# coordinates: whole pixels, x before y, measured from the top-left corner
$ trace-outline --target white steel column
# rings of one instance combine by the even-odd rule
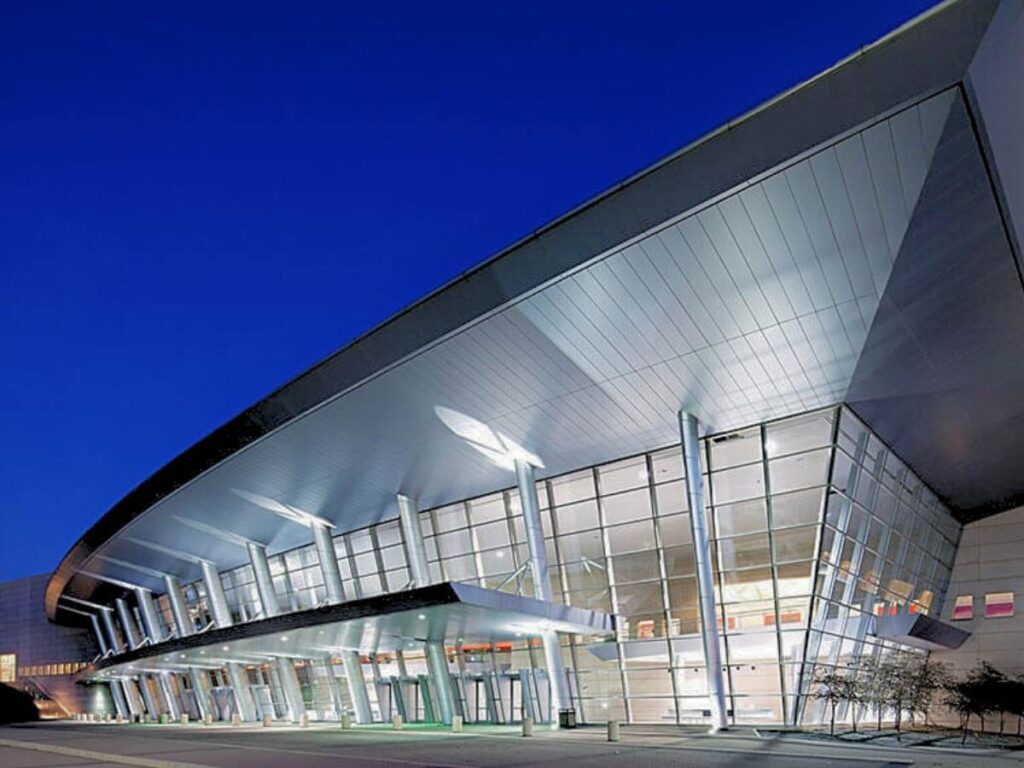
[[[264,618],[275,616],[280,613],[279,603],[275,591],[267,557],[266,549],[263,545],[250,541],[246,545],[254,575],[257,590]]]
[[[202,575],[207,595],[208,606],[215,624],[219,628],[233,626],[233,620],[220,576],[213,564],[204,560],[201,564]]]
[[[284,657],[277,657],[277,664],[281,684],[289,714],[289,719],[293,722],[299,722],[301,715],[306,712],[295,667],[291,659]]]
[[[397,498],[400,516],[400,523],[407,562],[413,587],[420,587],[428,585],[430,581],[429,569],[419,516],[415,501],[404,495],[398,493]]]
[[[142,713],[142,706],[138,699],[138,687],[130,677],[124,677],[117,681],[121,687],[121,692],[124,693],[129,715],[137,715],[141,717]]]
[[[158,719],[161,711],[157,704],[150,686],[147,675],[139,675],[139,687],[145,706],[148,717],[154,719]]]
[[[127,604],[123,598],[116,598],[115,603],[118,615],[129,650],[133,650],[139,646],[141,642]]]
[[[333,540],[330,528],[317,520],[310,523],[321,568],[328,602],[332,604],[344,602],[345,595]]]
[[[181,585],[176,576],[164,575],[164,582],[166,592],[179,637],[184,637],[193,634],[194,630],[188,611],[188,607],[183,595]]]
[[[98,645],[101,654],[105,655],[110,651],[110,646],[107,641],[102,630],[98,619],[94,614],[90,614],[90,620]]]
[[[548,602],[553,601],[547,555],[537,496],[534,466],[522,460],[515,459],[515,470],[524,522],[535,595],[536,599]],[[571,704],[558,635],[555,631],[548,630],[542,633],[542,641],[544,646],[551,701],[550,721],[558,724],[559,710]]]
[[[397,497],[400,515],[400,523],[406,555],[413,587],[427,586],[430,582],[429,568],[419,516],[415,502],[407,496],[400,494]],[[438,712],[443,723],[450,725],[454,711],[454,694],[442,639],[438,640],[429,640],[425,642],[426,658],[430,677],[436,693]]]
[[[715,607],[714,585],[707,517],[703,496],[703,482],[699,457],[698,421],[695,416],[681,410],[678,415],[680,429],[690,516],[699,599],[699,607],[702,630],[702,642],[706,667],[706,675],[712,721],[712,732],[728,728],[719,636]]]
[[[255,721],[256,717],[254,705],[249,684],[248,673],[240,663],[234,662],[226,666],[230,683],[235,695],[238,713],[242,721],[247,722]]]
[[[163,640],[163,636],[156,608],[152,594],[149,590],[138,586],[134,591],[139,606],[142,619],[144,632],[149,638],[151,644],[157,644]]]
[[[372,722],[372,712],[362,665],[359,652],[354,650],[349,650],[341,653],[349,689],[352,698],[357,724],[368,724]]]
[[[109,687],[117,714],[124,718],[130,718],[131,712],[128,706],[123,687],[120,680],[115,679],[109,681]]]
[[[125,649],[123,644],[118,636],[113,619],[113,610],[108,607],[103,607],[100,616],[105,629],[109,637],[109,644],[116,654],[122,653]]]
[[[208,714],[212,718],[214,714],[210,701],[210,696],[208,688],[206,675],[204,671],[197,668],[190,668],[189,674],[196,703],[200,716],[205,719]]]
[[[180,720],[181,710],[170,679],[169,673],[163,672],[156,675],[158,686],[166,705],[166,709],[172,720],[176,721]]]
[[[437,697],[438,712],[441,722],[447,725],[452,723],[454,711],[454,694],[443,641],[432,640],[425,643],[426,658],[431,681],[433,682]]]

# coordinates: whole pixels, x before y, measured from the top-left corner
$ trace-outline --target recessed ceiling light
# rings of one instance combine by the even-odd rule
[[[227,645],[222,646],[222,648],[223,651],[227,651],[229,650],[229,646]]]
[[[281,636],[280,640],[285,643],[288,639],[288,637],[286,636]]]
[[[424,620],[426,619],[426,615],[421,613],[421,614],[418,615],[418,619],[420,620]]]

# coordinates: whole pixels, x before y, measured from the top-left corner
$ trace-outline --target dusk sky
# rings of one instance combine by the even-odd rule
[[[74,541],[115,502],[172,457],[292,377],[408,304],[532,230],[780,91],[817,73],[929,7],[927,0],[612,3],[588,2],[369,3],[4,3],[0,16],[0,401],[4,411],[0,439],[0,580],[52,570]]]

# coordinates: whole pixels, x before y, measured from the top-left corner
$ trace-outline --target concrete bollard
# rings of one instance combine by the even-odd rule
[[[463,717],[460,715],[453,715],[451,727],[451,733],[461,733],[463,730]]]
[[[347,730],[352,728],[352,719],[351,715],[347,713],[342,713],[340,720],[340,724],[342,729]]]
[[[189,715],[186,713],[182,713],[180,716],[180,724],[183,725],[188,725],[189,723]]]
[[[300,715],[299,722],[299,727],[304,728],[308,727],[309,721],[308,714],[304,712]]]
[[[269,714],[264,714],[262,718],[262,725],[264,728],[268,728],[272,726],[272,716]]]
[[[392,730],[399,731],[397,730],[402,730],[403,722],[401,716],[396,714],[392,718]]]
[[[118,724],[124,724],[125,720],[124,716],[120,713],[119,712],[116,716],[115,721]]]
[[[213,719],[212,714],[206,713],[203,717],[203,725],[212,725]]]
[[[159,724],[164,725],[169,722],[169,716],[165,713],[161,713],[159,716]]]
[[[231,722],[230,720],[232,726],[241,726],[241,719],[239,713],[232,713],[231,718]]]
[[[528,717],[524,717],[522,721],[522,735],[525,737],[532,737],[534,729],[534,723],[532,718]]]
[[[609,720],[607,724],[607,741],[612,742],[620,742],[620,722],[617,720]]]

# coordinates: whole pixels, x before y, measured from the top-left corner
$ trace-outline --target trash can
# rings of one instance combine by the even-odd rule
[[[577,722],[575,709],[569,708],[567,709],[559,709],[559,728],[572,729],[577,727]]]

